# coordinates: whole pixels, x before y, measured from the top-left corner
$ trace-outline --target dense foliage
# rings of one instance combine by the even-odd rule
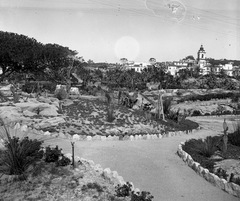
[[[14,79],[18,77],[19,78],[23,79],[23,76],[31,76],[35,79],[45,79],[52,80],[60,82],[64,81],[66,77],[66,70],[70,67],[79,67],[81,63],[78,58],[76,59],[77,52],[70,49],[57,44],[43,44],[37,41],[36,39],[14,33],[0,31],[0,66],[3,72],[0,77],[0,80],[9,79],[9,78]]]
[[[13,137],[7,136],[9,137],[8,139],[5,143],[5,148],[7,149],[2,150],[0,154],[0,172],[9,175],[21,175],[25,173],[28,168],[32,165],[33,165],[43,157],[43,153],[42,148],[41,146],[43,142],[41,141],[29,139],[28,137],[22,138],[24,139],[20,139],[17,137]]]

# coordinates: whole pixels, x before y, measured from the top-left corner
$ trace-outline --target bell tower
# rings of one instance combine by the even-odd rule
[[[197,59],[198,63],[200,66],[201,67],[205,65],[206,65],[206,52],[203,47],[203,46],[202,44],[197,54]]]

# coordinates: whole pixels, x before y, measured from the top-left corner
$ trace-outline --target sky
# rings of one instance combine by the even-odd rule
[[[26,35],[42,43],[56,43],[69,48],[78,52],[78,56],[82,56],[85,61],[92,60],[95,62],[109,62],[114,63],[119,62],[120,58],[126,58],[130,61],[146,62],[151,58],[156,58],[158,62],[167,61],[177,61],[189,55],[197,56],[197,52],[202,44],[205,49],[207,57],[218,59],[233,59],[240,60],[240,0],[181,0],[177,1],[165,0],[0,0],[0,30],[10,32]]]

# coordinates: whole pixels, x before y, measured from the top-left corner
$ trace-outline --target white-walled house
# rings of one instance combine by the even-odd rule
[[[222,69],[223,69],[225,73],[229,76],[233,76],[233,64],[231,61],[230,63],[223,65]]]
[[[141,73],[144,69],[149,67],[152,66],[151,64],[143,62],[129,62],[125,67],[126,70],[130,70],[133,69],[137,72]]]

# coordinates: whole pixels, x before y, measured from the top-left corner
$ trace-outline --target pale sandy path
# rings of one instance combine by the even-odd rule
[[[92,160],[96,163],[100,163],[103,168],[110,167],[111,170],[117,170],[119,174],[124,177],[125,181],[132,181],[134,185],[142,190],[150,191],[155,198],[154,201],[220,201],[236,201],[240,199],[228,194],[214,186],[199,176],[190,168],[176,155],[177,147],[180,142],[193,137],[204,137],[210,135],[214,135],[218,134],[222,127],[222,119],[215,120],[212,118],[207,120],[203,118],[199,120],[200,124],[202,121],[207,128],[208,126],[208,130],[204,129],[194,134],[178,136],[156,140],[122,141],[113,141],[77,142],[75,146],[76,148],[76,155]],[[56,139],[53,141],[47,143],[58,144],[66,152],[71,153],[71,146],[69,141],[65,140]]]

